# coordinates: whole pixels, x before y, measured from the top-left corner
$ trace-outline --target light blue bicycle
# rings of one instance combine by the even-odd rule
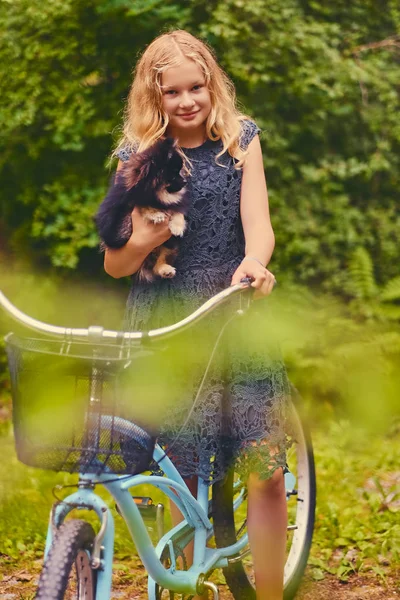
[[[255,599],[253,572],[246,527],[247,495],[245,483],[232,471],[225,481],[209,487],[200,479],[195,499],[164,449],[156,443],[156,432],[142,424],[143,416],[134,419],[130,413],[132,401],[125,401],[130,373],[139,373],[147,361],[157,360],[163,346],[158,343],[173,339],[177,333],[190,327],[218,307],[237,296],[241,305],[232,310],[231,317],[240,318],[250,304],[250,290],[242,284],[230,287],[212,298],[184,320],[167,327],[147,332],[121,332],[106,330],[96,326],[85,329],[71,329],[45,324],[22,313],[0,292],[0,304],[16,320],[41,334],[41,338],[23,338],[10,333],[6,338],[12,387],[14,431],[18,458],[30,466],[80,473],[76,491],[54,504],[50,516],[44,562],[36,598],[40,600],[76,599],[81,600],[108,600],[111,596],[114,538],[114,519],[109,506],[94,490],[97,485],[103,485],[114,498],[118,511],[126,523],[148,575],[148,599],[153,600],[184,598],[209,590],[215,600],[219,597],[217,586],[208,579],[215,569],[222,568],[228,585],[236,600]],[[290,416],[295,442],[287,457],[286,485],[289,517],[287,555],[285,570],[285,600],[294,597],[306,565],[313,532],[316,491],[313,456],[310,437],[301,419],[297,395],[294,390]],[[132,490],[143,484],[152,484],[177,505],[185,519],[164,534],[162,505],[156,506],[146,499],[132,496]],[[159,540],[154,545],[142,515],[150,506],[158,522]],[[87,521],[68,517],[74,509],[92,510],[100,521],[96,531]],[[188,568],[183,549],[194,540],[194,563]],[[203,380],[214,356],[212,352]]]

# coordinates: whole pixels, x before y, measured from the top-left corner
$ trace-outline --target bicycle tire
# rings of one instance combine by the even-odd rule
[[[88,600],[95,600],[95,596],[97,577],[97,572],[90,567],[90,554],[95,536],[95,532],[90,524],[82,520],[72,519],[62,524],[55,537],[47,557],[39,579],[36,600],[61,600],[65,599]],[[74,567],[75,566],[77,584],[76,589],[68,590]]]
[[[300,583],[306,567],[312,540],[314,526],[316,497],[316,484],[314,458],[311,438],[307,425],[300,419],[299,410],[292,401],[291,407],[296,433],[296,441],[293,445],[291,463],[297,462],[298,468],[297,478],[298,488],[295,507],[291,514],[292,518],[288,524],[297,527],[290,537],[285,567],[284,590],[284,600],[293,600]],[[235,475],[233,471],[228,474],[226,479],[213,485],[212,496],[212,510],[215,539],[217,547],[225,547],[235,543],[237,539],[238,520],[234,508],[234,489]],[[256,595],[254,585],[252,581],[250,560],[245,557],[246,569],[242,561],[231,564],[223,570],[226,582],[235,600],[256,600]],[[246,528],[245,520],[239,529],[241,536]],[[292,389],[295,400],[299,398],[297,391]]]

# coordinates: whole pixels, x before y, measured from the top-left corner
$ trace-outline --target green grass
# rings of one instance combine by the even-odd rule
[[[312,576],[317,580],[330,573],[345,581],[352,573],[374,573],[382,579],[398,574],[400,559],[400,475],[399,433],[394,427],[392,432],[378,436],[358,430],[347,421],[338,422],[332,419],[318,426],[313,432],[317,470],[318,498],[314,539],[310,560]],[[57,474],[26,467],[17,461],[14,450],[11,427],[4,423],[0,431],[0,451],[2,458],[0,465],[0,569],[4,574],[28,561],[42,556],[50,507],[53,501],[52,488],[57,484],[69,485],[76,482],[76,476]],[[134,549],[121,518],[114,512],[117,526],[116,549],[116,560],[119,564],[126,558],[133,559]],[[142,488],[141,493],[152,495],[157,502],[160,496]],[[64,497],[69,489],[59,494]]]
[[[399,432],[394,429],[386,435],[375,436],[371,428],[368,432],[357,429],[346,421],[330,423],[326,428],[314,433],[315,454],[317,469],[318,496],[315,533],[310,561],[315,579],[322,578],[327,571],[345,581],[352,573],[373,572],[383,580],[388,575],[395,575],[399,572],[400,556],[400,473]]]

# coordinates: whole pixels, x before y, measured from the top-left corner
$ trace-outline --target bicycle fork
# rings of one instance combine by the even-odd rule
[[[71,511],[75,509],[93,510],[97,515],[101,523],[100,529],[94,541],[91,557],[91,567],[97,571],[96,600],[104,600],[111,597],[113,552],[114,544],[114,521],[111,511],[101,498],[93,492],[94,484],[88,479],[81,478],[78,491],[70,495],[63,500],[56,503],[52,509],[46,542],[45,559],[53,542],[57,543],[56,536],[57,530]],[[179,588],[180,593],[184,592],[188,593],[203,583],[201,570],[171,572],[163,567],[156,554],[139,510],[127,489],[123,489],[127,483],[113,483],[104,481],[104,485],[115,499],[132,535],[146,570],[156,578],[164,588],[169,589]],[[107,476],[101,475],[97,478],[107,480]]]
[[[93,485],[88,482],[80,482],[78,491],[64,500],[56,502],[53,506],[51,510],[46,542],[45,553],[46,558],[55,537],[58,529],[62,524],[69,513],[74,509],[93,510],[97,515],[101,524],[100,528],[94,540],[90,563],[92,568],[97,570],[97,575],[96,598],[102,599],[110,598],[111,594],[112,578],[112,567],[115,529],[113,516],[110,510],[103,500],[93,492]]]

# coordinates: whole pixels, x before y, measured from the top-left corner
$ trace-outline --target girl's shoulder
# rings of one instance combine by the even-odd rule
[[[253,120],[249,119],[244,119],[241,123],[241,134],[239,140],[239,145],[242,150],[246,150],[250,143],[257,134],[261,132],[260,128],[257,125]]]

